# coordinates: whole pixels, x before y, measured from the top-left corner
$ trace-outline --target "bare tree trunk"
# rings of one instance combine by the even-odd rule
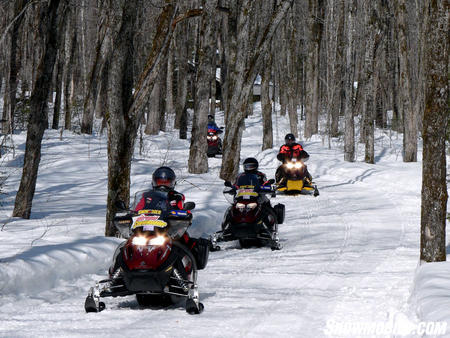
[[[167,114],[166,107],[166,97],[168,89],[167,88],[167,74],[168,66],[167,59],[166,59],[160,71],[160,91],[163,95],[159,95],[158,101],[159,109],[159,130],[165,132],[166,130],[166,118]]]
[[[287,62],[286,66],[288,70],[287,81],[288,84],[287,89],[287,106],[289,118],[290,126],[290,131],[296,138],[299,136],[298,127],[298,123],[297,104],[298,100],[297,95],[297,89],[296,85],[297,81],[297,72],[296,68],[297,66],[296,62],[297,54],[296,41],[294,31],[293,19],[291,15],[287,18],[288,26],[288,31]]]
[[[345,103],[345,127],[344,150],[344,160],[352,163],[355,159],[355,137],[353,109],[353,93],[354,71],[353,53],[354,49],[353,43],[354,17],[357,4],[357,0],[349,0],[349,7],[347,13],[347,32],[346,55],[346,60]]]
[[[134,32],[134,22],[137,9],[140,3],[138,0],[112,0],[114,13],[111,17],[113,21],[110,26],[111,42],[109,53],[111,53],[108,76],[108,190],[105,235],[110,236],[115,234],[113,219],[117,210],[116,203],[119,199],[128,203],[130,188],[130,180],[131,160],[134,149],[135,140],[139,124],[142,119],[144,111],[143,107],[147,102],[148,95],[152,90],[162,66],[164,58],[168,50],[175,26],[175,16],[177,12],[177,6],[168,2],[157,19],[156,28],[151,50],[133,93],[132,65],[131,60],[134,52],[132,44]]]
[[[309,138],[318,132],[319,100],[320,93],[319,88],[320,64],[320,50],[323,31],[324,9],[325,5],[323,0],[309,0],[309,26],[310,30],[309,35],[309,42],[307,62],[307,81],[305,127],[305,138]]]
[[[55,89],[56,95],[55,95],[53,115],[52,125],[52,129],[58,129],[59,125],[61,105],[62,89],[62,79],[64,63],[64,59],[63,52],[62,48],[59,49],[56,65],[56,74]],[[65,43],[62,41],[62,45]]]
[[[423,123],[423,154],[422,189],[421,222],[421,237],[420,260],[424,262],[446,261],[446,214],[448,198],[446,180],[446,162],[445,145],[446,131],[449,122],[448,105],[448,95],[449,91],[448,82],[448,57],[449,44],[448,27],[449,13],[444,1],[440,0],[429,1],[426,9],[427,21],[426,25],[425,68],[426,80],[425,109]]]
[[[133,67],[131,62],[133,50],[134,23],[136,19],[137,1],[133,0],[124,1],[120,0],[111,0],[111,9],[116,15],[112,18],[111,37],[112,46],[108,79],[108,106],[109,116],[107,120],[108,130],[108,192],[105,236],[113,236],[115,232],[112,222],[113,217],[112,210],[116,211],[115,202],[121,200],[128,204],[130,189],[130,182],[131,160],[134,151],[135,137],[137,133],[135,126],[138,122],[130,118],[127,113],[132,103],[133,75]]]
[[[342,110],[342,102],[344,86],[343,65],[345,59],[344,54],[345,42],[344,38],[345,14],[345,3],[337,3],[335,5],[337,25],[335,27],[336,36],[335,40],[336,45],[334,61],[334,80],[332,84],[334,88],[332,96],[331,117],[330,133],[332,137],[337,137],[339,134],[339,121]]]
[[[263,135],[262,150],[271,149],[273,146],[273,139],[272,116],[272,109],[270,88],[270,84],[272,64],[272,53],[266,53],[265,60],[262,72],[261,87],[261,101],[262,111],[263,131]]]
[[[191,173],[205,173],[208,169],[207,146],[206,136],[207,126],[207,116],[209,112],[210,88],[210,83],[211,79],[215,73],[214,56],[216,49],[216,30],[214,17],[215,8],[214,4],[215,0],[208,0],[204,3],[200,34],[200,42],[198,54],[199,55],[196,80],[196,89],[194,107],[194,114],[191,138],[190,150],[188,164],[188,171]]]
[[[365,163],[375,163],[374,148],[374,134],[375,104],[374,67],[376,50],[379,38],[376,35],[375,25],[377,12],[376,11],[376,1],[369,1],[364,3],[364,8],[365,26],[366,30],[365,39],[364,70],[363,69],[364,85],[364,91],[363,96],[362,111],[364,119],[363,137],[365,144]]]
[[[91,68],[85,82],[86,83],[86,87],[83,106],[83,113],[81,125],[81,132],[85,134],[92,134],[93,130],[94,117],[95,115],[98,99],[105,101],[105,98],[98,97],[98,93],[101,89],[99,88],[106,85],[101,83],[102,79],[105,81],[103,76],[100,74],[108,74],[103,68],[109,60],[106,60],[108,44],[108,38],[106,35],[107,24],[108,18],[102,16],[97,32],[95,52]],[[84,57],[83,60],[86,62]]]
[[[167,64],[166,90],[166,102],[165,106],[166,110],[166,113],[169,118],[172,118],[172,116],[175,116],[175,107],[173,91],[174,83],[173,78],[174,80],[174,59],[173,54],[174,54],[172,49],[169,49],[168,53]]]
[[[176,114],[174,126],[175,129],[181,129],[181,122],[183,113],[185,110],[187,98],[188,86],[188,51],[189,45],[187,40],[186,42],[184,37],[188,35],[188,23],[186,22],[181,23],[176,32],[176,49],[175,49],[177,68],[177,95],[175,99],[175,108]]]
[[[64,49],[65,53],[65,57],[64,72],[63,76],[64,80],[64,111],[65,115],[64,120],[64,129],[70,130],[72,126],[72,120],[73,84],[73,67],[75,56],[75,51],[77,43],[77,30],[75,24],[75,13],[69,5],[68,9],[69,13],[67,13],[68,19]]]
[[[157,81],[154,86],[149,99],[147,117],[147,122],[145,130],[145,134],[150,135],[158,135],[160,130],[161,122],[160,123],[161,113],[160,108],[161,108],[160,104],[161,88],[161,77],[160,75]]]
[[[58,8],[61,2],[66,5],[64,1],[56,0],[50,0],[44,16],[40,18],[40,31],[43,32],[46,42],[44,48],[44,54],[39,65],[36,82],[31,97],[31,106],[29,118],[25,153],[23,171],[19,189],[17,193],[13,213],[13,217],[30,218],[33,199],[36,185],[38,169],[41,155],[41,144],[44,132],[48,125],[47,112],[47,100],[51,85],[52,75],[57,52],[58,34],[57,19]]]
[[[271,39],[278,25],[289,9],[292,5],[292,1],[285,1],[279,5],[270,19],[263,29],[264,34],[257,38],[255,49],[250,50],[249,41],[249,19],[248,15],[252,5],[250,0],[245,0],[243,3],[237,19],[237,31],[236,62],[232,72],[230,81],[232,85],[227,111],[234,113],[228,114],[223,147],[223,156],[220,176],[222,179],[231,180],[236,176],[239,166],[242,133],[246,114],[248,99],[253,87],[254,80],[262,62],[262,55],[268,52]]]
[[[404,126],[404,162],[417,162],[417,117],[412,103],[411,90],[411,78],[409,61],[407,37],[406,8],[406,4],[405,0],[398,0],[396,3],[396,12],[398,27],[399,58],[400,68],[400,92],[402,105]]]
[[[4,100],[3,117],[4,122],[2,126],[3,133],[11,133],[14,129],[14,113],[16,104],[17,82],[17,76],[19,72],[20,64],[17,60],[19,29],[22,24],[24,15],[23,11],[29,0],[18,0],[14,2],[13,9],[13,17],[14,23],[8,37],[9,51],[7,69],[8,70]]]

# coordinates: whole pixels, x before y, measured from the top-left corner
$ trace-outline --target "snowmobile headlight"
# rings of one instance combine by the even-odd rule
[[[294,165],[296,169],[297,167],[297,169],[302,167],[303,166],[301,162],[296,162]]]
[[[257,207],[257,203],[253,202],[248,204],[247,203],[247,208],[251,210],[252,209],[256,208]]]
[[[246,205],[243,203],[236,203],[236,208],[240,210],[241,212],[244,208],[245,210]]]
[[[207,140],[209,141],[213,139],[212,138],[211,136],[207,136]]]
[[[147,238],[142,236],[137,236],[133,238],[132,243],[134,245],[143,246],[147,245]]]
[[[212,140],[215,140],[213,141],[217,140],[218,137],[216,136],[212,136]]]
[[[150,238],[149,245],[156,246],[160,246],[164,244],[166,240],[167,239],[163,236],[158,236],[151,239]]]
[[[291,162],[288,162],[286,165],[288,169],[290,169],[294,168],[295,164]]]

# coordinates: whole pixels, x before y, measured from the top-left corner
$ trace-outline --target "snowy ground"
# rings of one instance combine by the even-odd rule
[[[327,141],[318,136],[302,143],[311,156],[307,166],[320,190],[320,196],[278,196],[271,202],[286,204],[286,221],[279,228],[283,250],[273,252],[268,248],[241,250],[236,242],[226,243],[222,251],[211,253],[208,267],[200,272],[198,280],[201,300],[206,309],[200,316],[190,316],[180,307],[165,309],[140,309],[134,297],[105,299],[107,309],[100,313],[85,314],[84,301],[90,286],[105,277],[114,249],[121,240],[103,237],[104,228],[107,173],[106,140],[105,136],[86,136],[65,132],[61,141],[57,131],[47,131],[43,144],[41,166],[30,220],[10,219],[20,178],[26,132],[15,136],[16,158],[0,158],[2,175],[7,175],[0,207],[1,232],[0,261],[0,336],[14,337],[85,336],[108,337],[130,336],[173,337],[320,337],[328,335],[356,336],[352,326],[358,324],[400,325],[411,336],[421,336],[426,330],[417,330],[421,321],[450,321],[450,267],[449,263],[429,264],[419,267],[421,163],[403,163],[401,157],[401,138],[384,131],[376,131],[376,165],[362,163],[363,147],[358,145],[358,162],[343,162],[343,142],[334,139],[329,150]],[[209,159],[210,170],[207,174],[193,175],[186,172],[189,141],[178,140],[174,131],[154,137],[145,137],[141,155],[138,144],[132,167],[132,192],[150,187],[152,171],[162,164],[174,167],[178,177],[177,189],[197,204],[191,234],[205,237],[219,229],[223,215],[228,205],[222,194],[223,181],[218,178],[221,159]],[[261,153],[261,116],[258,104],[253,117],[247,118],[243,141],[242,159],[255,155],[267,177],[273,177],[277,166],[276,153],[289,126],[285,116],[274,119],[275,148]],[[393,336],[392,330],[378,331],[383,336]],[[371,336],[378,332],[367,331]]]

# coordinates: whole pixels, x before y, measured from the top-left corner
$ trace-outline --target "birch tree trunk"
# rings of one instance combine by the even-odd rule
[[[37,177],[41,154],[41,145],[44,132],[48,125],[47,110],[47,100],[51,85],[52,76],[58,47],[58,29],[57,25],[58,9],[61,3],[65,6],[65,1],[55,0],[50,0],[43,15],[40,19],[40,30],[45,38],[46,42],[43,48],[44,52],[38,68],[36,82],[31,96],[30,111],[27,133],[26,146],[22,176],[19,188],[16,197],[13,213],[13,217],[30,218]]]
[[[421,222],[421,237],[420,258],[422,262],[446,261],[446,215],[448,198],[446,180],[446,160],[445,147],[446,131],[449,122],[448,105],[448,95],[449,91],[448,76],[449,37],[448,32],[449,13],[445,0],[433,0],[428,2],[426,10],[427,21],[426,25],[425,68],[426,80],[425,109],[423,123],[423,154],[422,189]]]

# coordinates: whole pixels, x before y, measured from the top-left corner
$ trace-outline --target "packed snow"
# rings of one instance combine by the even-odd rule
[[[11,217],[15,197],[20,181],[27,132],[14,135],[15,158],[10,154],[1,158],[1,176],[5,179],[2,189],[0,213],[1,220],[0,273],[0,337],[78,337],[85,336],[108,337],[245,337],[404,336],[413,337],[436,333],[450,336],[450,328],[434,332],[433,327],[450,322],[450,263],[419,264],[420,229],[421,153],[417,163],[403,163],[401,153],[402,136],[386,130],[376,129],[376,164],[363,163],[364,147],[358,143],[356,163],[343,161],[343,138],[330,140],[322,133],[308,140],[299,139],[310,156],[308,167],[320,191],[320,196],[276,196],[271,204],[282,203],[286,205],[286,220],[279,228],[282,251],[272,251],[268,248],[241,249],[237,242],[222,243],[222,251],[210,253],[208,265],[198,276],[200,299],[206,308],[201,315],[188,315],[180,305],[167,308],[139,308],[135,297],[103,298],[107,308],[99,313],[85,313],[84,302],[90,287],[105,277],[115,249],[123,239],[104,237],[107,184],[107,140],[97,131],[91,136],[52,130],[46,131],[42,147],[42,157],[30,221]],[[155,136],[145,136],[137,142],[132,166],[131,193],[151,187],[151,173],[162,164],[172,167],[178,176],[177,190],[196,203],[190,235],[206,237],[218,230],[228,204],[222,194],[223,182],[219,177],[221,158],[209,158],[209,173],[197,175],[187,173],[189,140],[178,140],[178,131],[170,130]],[[287,116],[274,116],[274,148],[262,152],[262,126],[260,103],[254,106],[254,114],[246,119],[243,137],[241,159],[254,155],[260,162],[260,169],[272,178],[278,165],[276,154],[289,128]],[[223,126],[223,113],[218,111],[216,121]]]

